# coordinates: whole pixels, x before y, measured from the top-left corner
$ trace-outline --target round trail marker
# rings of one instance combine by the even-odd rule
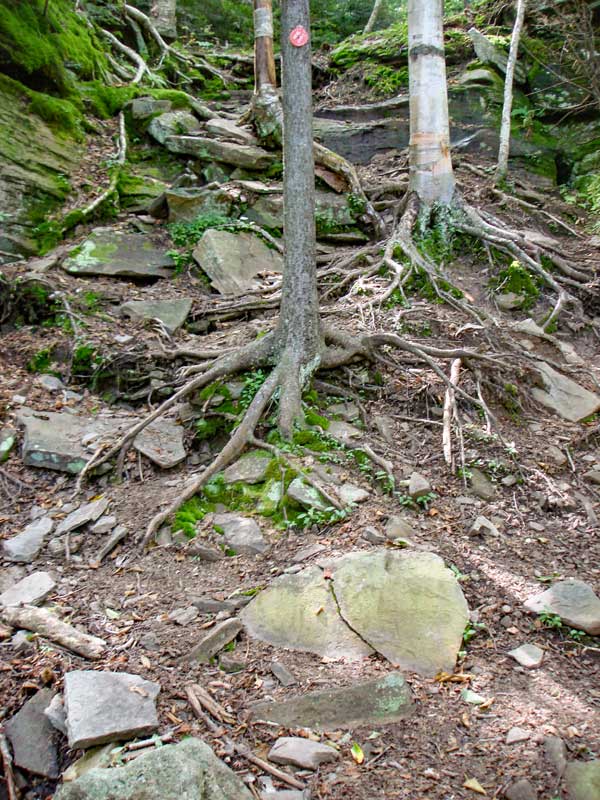
[[[303,47],[308,43],[309,39],[309,35],[306,29],[302,26],[296,26],[291,32],[289,36],[289,40],[294,47]]]

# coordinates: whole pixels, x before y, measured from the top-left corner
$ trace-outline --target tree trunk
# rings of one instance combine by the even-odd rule
[[[455,186],[450,151],[449,122],[443,30],[443,0],[408,0],[409,81],[410,103],[410,179],[409,190],[415,193],[423,204],[428,207],[434,204],[451,204]]]
[[[252,105],[252,117],[259,139],[268,144],[280,146],[282,139],[282,114],[281,105],[276,87],[277,83],[273,43],[273,29],[272,0],[254,0],[255,72],[255,89]]]
[[[505,179],[508,171],[508,162],[510,146],[511,122],[514,77],[516,66],[520,39],[524,21],[526,6],[526,0],[517,0],[517,14],[513,30],[506,71],[502,117],[498,161],[495,177],[496,184]]]
[[[284,129],[283,144],[284,184],[284,272],[279,324],[283,380],[281,396],[287,406],[280,408],[280,429],[289,436],[293,431],[293,423],[302,418],[301,389],[319,364],[322,343],[320,327],[316,272],[315,196],[312,115],[311,51],[310,40],[298,47],[291,43],[290,36],[292,32],[299,37],[295,42],[302,41],[303,31],[310,32],[309,0],[285,0],[282,4],[282,76]]]
[[[372,32],[377,21],[383,4],[383,0],[375,0],[373,8],[371,14],[363,32],[365,34]]]
[[[177,0],[153,0],[150,16],[158,32],[167,40],[175,40],[177,37],[177,23],[176,19],[177,7]]]

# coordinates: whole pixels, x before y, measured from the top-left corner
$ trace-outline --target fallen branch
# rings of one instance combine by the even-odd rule
[[[453,463],[452,450],[452,439],[451,430],[452,420],[456,413],[455,390],[448,385],[445,396],[443,415],[443,433],[442,437],[444,457],[447,465],[451,467]],[[450,383],[455,386],[458,385],[461,363],[461,359],[456,359],[452,362],[450,374]]]
[[[2,760],[4,776],[7,790],[8,800],[19,800],[20,793],[15,781],[13,766],[13,761],[9,745],[6,737],[3,728],[0,728],[0,755]]]
[[[107,646],[104,640],[82,632],[69,624],[62,621],[49,611],[29,605],[19,606],[10,606],[0,609],[0,619],[7,624],[17,628],[23,628],[62,646],[76,654],[92,660],[100,658]]]

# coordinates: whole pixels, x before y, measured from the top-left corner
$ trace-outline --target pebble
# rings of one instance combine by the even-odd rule
[[[538,796],[537,792],[532,785],[527,779],[520,779],[510,784],[505,791],[506,800],[537,800]]]
[[[508,652],[508,655],[514,659],[522,666],[528,669],[534,669],[538,667],[542,664],[544,657],[544,651],[535,645],[527,643]]]
[[[290,670],[278,661],[272,661],[270,667],[271,671],[273,674],[284,687],[288,687],[296,684],[297,680]]]
[[[529,740],[530,736],[529,732],[521,728],[515,726],[508,731],[505,742],[509,745],[518,743]]]
[[[186,608],[182,608],[176,609],[169,613],[168,617],[169,621],[173,622],[181,626],[186,626],[195,620],[200,614],[199,609],[192,605]]]
[[[278,764],[295,766],[303,769],[316,770],[321,764],[336,761],[339,757],[339,753],[328,745],[298,737],[281,737],[275,743],[268,755],[269,760]]]

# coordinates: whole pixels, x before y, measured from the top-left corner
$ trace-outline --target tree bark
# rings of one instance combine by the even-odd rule
[[[383,0],[375,0],[371,14],[363,32],[365,34],[372,32],[377,21],[383,4]]]
[[[510,145],[511,123],[514,77],[518,54],[520,39],[524,21],[526,6],[526,0],[517,0],[517,14],[512,34],[510,49],[507,64],[504,91],[504,99],[502,115],[498,161],[495,177],[496,184],[504,180],[508,172],[508,164]]]
[[[443,0],[408,0],[409,81],[410,105],[410,178],[409,191],[414,192],[425,206],[436,204],[450,204],[454,195],[455,183],[451,160],[447,88],[443,33]]]
[[[177,39],[177,0],[154,0],[150,13],[152,19],[156,28],[165,39],[172,40]]]
[[[284,434],[292,434],[294,422],[302,418],[301,389],[319,364],[322,341],[319,318],[316,267],[315,190],[312,121],[311,40],[301,46],[294,46],[290,40],[290,32],[300,28],[310,32],[309,0],[284,0],[282,7],[282,77],[284,128],[283,145],[284,183],[284,272],[279,324],[283,381],[279,425]]]
[[[280,146],[282,141],[282,109],[276,86],[277,82],[273,42],[273,29],[272,0],[254,0],[255,72],[255,89],[252,104],[252,117],[259,139],[265,143]]]

